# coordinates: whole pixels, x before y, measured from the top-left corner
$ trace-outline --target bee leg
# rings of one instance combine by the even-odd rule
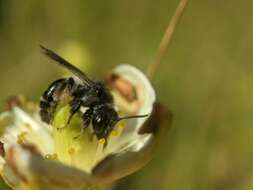
[[[71,107],[70,114],[66,123],[64,127],[66,127],[70,122],[75,113],[78,111],[81,105],[81,101],[76,99],[73,99],[70,104]]]
[[[43,122],[50,123],[51,121],[58,102],[62,93],[66,88],[67,87],[70,94],[72,92],[70,91],[73,87],[74,86],[74,82],[73,78],[61,78],[63,79],[59,79],[53,82],[44,93],[41,98],[40,103],[40,116]]]
[[[89,114],[90,110],[87,110],[82,116],[83,121],[83,125],[82,125],[80,133],[76,136],[73,138],[76,139],[83,135],[85,129],[88,128],[89,125],[91,120],[90,117],[90,112]],[[89,139],[92,140],[92,138]]]

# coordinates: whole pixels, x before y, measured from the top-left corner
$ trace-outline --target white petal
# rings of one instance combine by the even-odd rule
[[[141,131],[138,132],[143,135],[150,134],[150,137],[146,139],[145,143],[140,147],[139,140],[140,139],[136,139],[136,142],[118,152],[111,153],[94,168],[92,172],[95,177],[102,182],[107,183],[118,179],[128,175],[140,169],[152,159],[156,146],[160,139],[163,133],[163,129],[168,129],[171,125],[172,118],[172,114],[165,108],[160,104],[156,103],[152,112],[152,114],[142,127]]]
[[[113,70],[113,73],[120,75],[123,78],[127,80],[134,86],[141,89],[138,91],[142,94],[137,94],[138,98],[142,98],[142,105],[141,105],[139,110],[138,110],[137,114],[141,115],[144,114],[149,114],[152,112],[153,104],[155,101],[156,97],[155,92],[149,80],[144,74],[144,73],[139,70],[135,67],[131,66],[132,65],[122,64],[124,65],[120,65]],[[137,121],[137,125],[135,128],[136,131],[138,131],[142,124],[145,122],[146,118],[139,118]]]
[[[130,84],[134,86],[137,91],[137,98],[140,103],[138,108],[135,113],[124,113],[130,115],[136,114],[139,115],[147,114],[151,114],[156,97],[155,92],[151,84],[146,76],[139,70],[133,66],[124,64],[117,67],[113,70],[113,73],[121,77],[130,82]],[[122,135],[117,140],[117,144],[112,136],[112,141],[109,145],[110,152],[116,152],[120,150],[128,148],[130,146],[135,146],[135,151],[139,151],[151,137],[150,134],[143,135],[139,135],[138,132],[141,127],[148,118],[147,116],[146,118],[142,118],[125,120],[126,126]],[[117,96],[115,96],[115,102],[116,106],[121,107],[119,104],[121,104],[120,100],[117,100]],[[122,106],[127,106],[126,104]]]
[[[38,116],[38,113],[29,113],[25,111],[18,107],[14,107],[11,111],[2,113],[0,116],[0,120],[6,120],[3,127],[6,129],[0,138],[0,139],[5,145],[6,150],[7,149],[14,144],[16,144],[20,135],[23,134],[21,133],[26,134],[26,140],[31,143],[36,144],[36,145],[41,152],[45,155],[45,154],[49,154],[54,152],[54,145],[52,136],[49,127],[41,122]]]
[[[80,189],[94,183],[94,181],[92,177],[84,172],[74,168],[69,167],[58,162],[47,160],[40,155],[30,149],[17,145],[11,147],[7,153],[6,159],[7,163],[7,167],[3,174],[4,179],[8,182],[12,182],[12,186],[16,186],[15,189],[22,189],[20,188],[26,186],[31,189],[35,188],[39,189],[56,190],[71,190]]]
[[[155,138],[149,138],[149,139],[145,144],[140,150],[136,152],[136,151],[127,150],[122,152],[109,155],[103,160],[93,169],[92,174],[101,182],[105,183],[109,183],[116,180],[131,174],[132,173],[138,170],[148,163],[153,156],[153,153],[156,140]]]

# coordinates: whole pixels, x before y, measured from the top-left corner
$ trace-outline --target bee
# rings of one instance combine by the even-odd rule
[[[44,54],[53,60],[59,65],[64,67],[80,80],[79,83],[71,77],[67,78],[62,78],[55,81],[51,83],[47,89],[43,94],[40,100],[40,116],[43,121],[49,124],[51,123],[57,106],[61,98],[64,93],[71,97],[70,106],[70,114],[67,120],[65,127],[69,124],[73,116],[79,111],[81,111],[82,126],[82,130],[86,129],[92,123],[93,134],[99,139],[103,139],[107,140],[109,135],[119,121],[125,119],[138,118],[142,117],[146,117],[149,115],[135,115],[123,117],[119,117],[114,107],[114,102],[113,97],[110,92],[102,81],[96,80],[92,80],[83,72],[63,58],[51,50],[48,49],[43,46],[40,46]]]

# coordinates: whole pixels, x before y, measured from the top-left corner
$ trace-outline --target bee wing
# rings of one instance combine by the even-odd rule
[[[44,47],[45,46],[40,45],[41,48],[44,54],[55,61],[60,65],[64,67],[74,74],[77,77],[83,82],[90,86],[94,83],[93,81],[86,76],[86,74],[73,65],[63,58],[61,57],[57,54],[51,50]]]

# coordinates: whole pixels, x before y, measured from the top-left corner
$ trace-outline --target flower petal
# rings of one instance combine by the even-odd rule
[[[44,154],[54,153],[53,139],[49,127],[40,121],[38,114],[38,112],[29,112],[24,110],[20,107],[14,107],[9,111],[5,112],[0,115],[0,128],[2,129],[2,133],[0,139],[4,144],[6,149],[14,144],[21,143],[18,141],[23,141],[31,143],[37,145],[39,150]]]
[[[26,146],[14,145],[7,151],[6,158],[7,163],[3,172],[3,177],[7,183],[16,189],[33,189],[62,190],[71,190],[83,188],[90,185],[90,184],[94,183],[93,179],[91,176],[80,170],[73,168],[67,166],[55,161],[47,160],[35,151],[32,147]]]
[[[161,132],[161,128],[166,122],[166,129],[170,128],[172,118],[172,114],[160,104],[156,103],[154,106],[154,109],[149,119],[147,120],[142,128],[142,134],[149,133],[151,136],[141,148],[136,151],[137,147],[138,147],[138,143],[134,144],[135,145],[129,147],[128,149],[121,152],[112,154],[107,156],[106,158],[96,165],[96,167],[92,170],[92,174],[100,181],[106,183],[113,181],[128,175],[136,171],[141,168],[145,165],[150,161],[154,154],[155,147],[159,141]]]
[[[128,81],[132,85],[133,85],[135,89],[137,94],[136,97],[138,102],[138,106],[135,111],[136,113],[140,115],[145,114],[149,114],[151,113],[153,108],[153,104],[155,101],[156,97],[155,92],[150,82],[146,76],[140,70],[130,65],[124,64],[117,67],[113,70],[113,73]],[[139,127],[145,122],[146,118],[140,118],[135,129],[138,130]],[[123,102],[116,102],[115,104],[118,106]],[[125,108],[122,109],[127,109],[128,106],[129,108],[129,101]],[[115,97],[116,101],[118,96]]]
[[[111,75],[106,79],[107,83],[111,89],[115,100],[115,104],[118,109],[120,114],[124,116],[131,115],[136,115],[151,114],[156,97],[155,92],[151,84],[148,79],[141,71],[134,67],[130,65],[120,65],[114,69]],[[137,133],[141,127],[148,118],[146,116],[145,118],[141,118],[125,120],[126,126],[123,132],[120,137],[116,139],[113,137],[111,139],[108,146],[112,153],[124,147],[124,149],[137,143],[138,141],[139,150],[149,139],[151,135],[141,135]]]

